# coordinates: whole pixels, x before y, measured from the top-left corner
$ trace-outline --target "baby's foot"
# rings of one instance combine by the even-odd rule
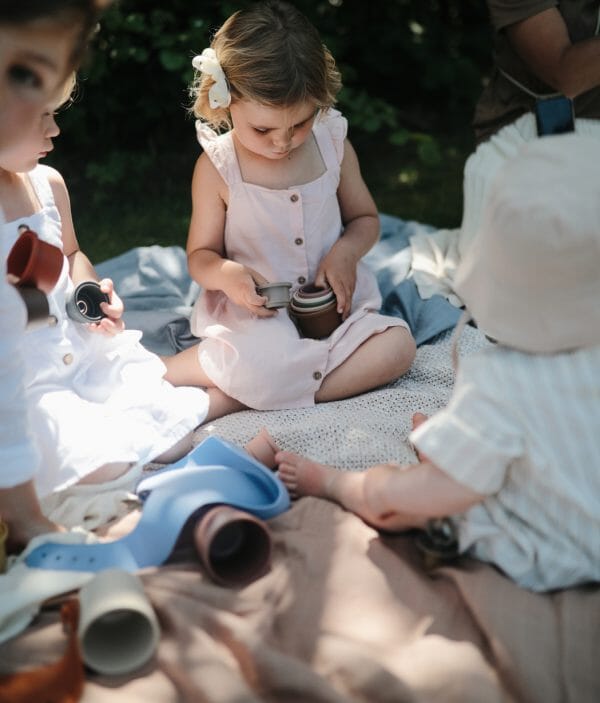
[[[271,469],[275,469],[277,465],[275,457],[279,449],[273,438],[263,426],[256,436],[251,439],[245,446],[247,452],[264,465]]]
[[[425,422],[428,418],[428,416],[420,412],[415,412],[412,417],[412,429],[415,429]]]
[[[337,469],[327,466],[290,452],[281,451],[276,454],[275,458],[279,466],[278,474],[291,496],[295,498],[302,496],[312,496],[326,498],[332,498],[332,485],[340,473]]]

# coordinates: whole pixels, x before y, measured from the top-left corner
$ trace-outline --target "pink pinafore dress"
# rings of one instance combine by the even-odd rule
[[[275,317],[262,319],[230,301],[222,291],[203,291],[195,303],[191,318],[191,331],[202,340],[198,347],[199,360],[205,372],[222,391],[251,408],[265,410],[311,406],[324,377],[343,362],[368,338],[392,326],[408,326],[402,319],[379,314],[381,299],[375,275],[360,261],[350,315],[328,338],[320,340],[302,338],[284,308]],[[319,263],[341,235],[343,228],[337,196],[347,123],[338,111],[330,110],[314,122],[313,133],[327,170],[315,180],[302,185],[276,190],[243,181],[231,132],[218,135],[206,125],[197,122],[198,137],[201,145],[229,188],[229,201],[224,234],[225,256],[257,270],[269,281],[289,281],[293,283],[292,293],[303,284],[314,280]]]

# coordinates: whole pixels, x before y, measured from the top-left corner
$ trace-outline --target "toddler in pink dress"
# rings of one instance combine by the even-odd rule
[[[190,274],[204,288],[192,313],[192,332],[202,339],[199,345],[165,360],[170,382],[203,386],[223,403],[223,413],[242,408],[271,409],[301,407],[354,395],[394,380],[409,368],[415,353],[414,341],[405,320],[379,314],[381,299],[375,276],[360,259],[376,242],[379,232],[378,211],[362,178],[356,154],[346,138],[347,122],[332,106],[341,82],[333,59],[310,23],[296,10],[283,2],[268,2],[233,14],[215,35],[212,46],[193,60],[199,74],[195,86],[198,137],[204,151],[197,163],[192,187],[193,209],[187,248]],[[292,294],[304,284],[329,285],[336,295],[341,324],[325,339],[303,338],[285,308],[277,311],[265,307],[266,298],[255,290],[258,285],[289,280]],[[228,128],[221,135],[213,128]]]

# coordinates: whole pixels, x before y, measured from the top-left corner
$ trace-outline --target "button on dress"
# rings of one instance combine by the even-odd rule
[[[208,377],[228,395],[255,409],[268,410],[311,406],[324,377],[347,359],[366,339],[392,326],[408,327],[403,319],[379,314],[381,299],[375,275],[360,261],[350,315],[328,338],[321,340],[302,338],[285,310],[281,309],[275,317],[261,319],[230,301],[222,291],[203,291],[195,303],[191,318],[191,331],[202,340],[198,347],[199,360]],[[268,281],[291,281],[291,294],[305,282],[314,280],[320,262],[344,231],[337,196],[347,126],[346,120],[337,110],[330,110],[315,121],[313,133],[326,170],[313,182],[277,190],[243,181],[231,132],[219,135],[199,120],[196,125],[199,142],[230,190],[224,235],[225,257],[259,271]]]

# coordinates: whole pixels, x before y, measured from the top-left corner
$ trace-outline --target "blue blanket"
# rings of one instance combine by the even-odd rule
[[[189,324],[191,308],[200,291],[199,286],[188,275],[185,251],[180,247],[155,246],[135,248],[95,266],[100,276],[112,278],[125,306],[124,320],[128,328],[142,330],[142,342],[149,350],[162,355],[171,355],[196,343],[198,339],[191,334]],[[376,274],[383,298],[382,312],[404,318],[409,325],[418,346],[432,342],[438,335],[455,326],[461,312],[440,295],[424,300],[419,295],[410,274],[411,251],[409,244],[410,237],[419,231],[432,231],[428,225],[381,214],[381,239],[364,259]]]

